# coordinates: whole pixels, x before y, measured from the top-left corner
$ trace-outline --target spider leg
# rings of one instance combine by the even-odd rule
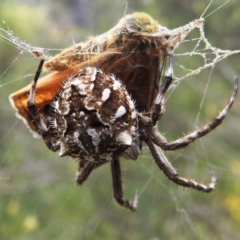
[[[137,210],[138,200],[138,195],[136,192],[135,197],[133,203],[132,203],[128,200],[124,200],[123,198],[123,194],[121,176],[121,172],[120,165],[118,157],[115,156],[111,162],[111,168],[113,184],[114,197],[116,200],[118,204],[131,210],[131,211],[135,211]]]
[[[216,117],[210,122],[205,125],[201,128],[196,130],[191,133],[176,140],[171,142],[168,142],[165,137],[161,135],[158,131],[156,127],[146,124],[144,127],[144,131],[153,142],[164,150],[174,150],[185,147],[186,146],[197,139],[207,134],[221,124],[223,120],[227,115],[234,102],[235,101],[238,89],[238,79],[239,78],[235,77],[235,84],[233,92],[231,97],[229,101],[222,111],[221,111],[217,117]],[[146,121],[143,116],[139,115],[140,119],[140,121],[142,117],[142,122]]]
[[[98,162],[91,161],[85,160],[87,161],[81,161],[79,162],[79,166],[78,170],[76,174],[76,179],[75,179],[77,184],[81,185],[88,177],[93,170],[107,162],[108,161],[104,161]]]
[[[28,108],[34,118],[35,118],[36,115],[38,115],[38,111],[34,102],[34,98],[36,87],[39,77],[41,73],[44,62],[44,59],[41,59],[41,60],[38,67],[34,77],[30,92],[28,98],[27,102]],[[46,127],[44,123],[43,125],[43,128]]]
[[[156,145],[150,140],[146,138],[145,141],[149,147],[154,158],[154,159],[158,166],[170,180],[177,184],[185,187],[192,188],[199,191],[206,192],[210,192],[215,188],[216,182],[216,178],[211,168],[211,181],[209,184],[205,185],[206,184],[201,184],[191,179],[188,179],[180,177],[177,172],[173,167],[166,157],[161,149],[161,148]]]
[[[43,120],[41,118],[38,111],[37,107],[36,107],[34,99],[36,87],[39,77],[41,73],[44,62],[44,59],[41,59],[41,60],[38,67],[34,77],[30,92],[28,97],[27,104],[28,109],[32,116],[34,121],[38,122],[37,123],[42,136],[48,148],[53,151],[57,151],[59,149],[59,145],[50,143],[52,142],[48,134],[48,129],[45,124]]]
[[[165,112],[165,94],[170,86],[173,80],[173,56],[171,53],[169,56],[169,67],[167,73],[164,78],[161,85],[160,85],[158,93],[156,96],[152,110],[151,118],[150,120],[152,125],[156,125],[157,122],[162,116]]]

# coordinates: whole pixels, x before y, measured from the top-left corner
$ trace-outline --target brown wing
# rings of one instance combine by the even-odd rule
[[[135,102],[136,109],[140,112],[150,112],[159,87],[160,79],[163,73],[167,55],[166,45],[162,38],[145,38],[139,35],[132,36],[125,40],[123,44],[118,45],[114,44],[106,51],[79,64],[72,68],[69,68],[63,71],[50,73],[50,74],[40,79],[37,84],[35,99],[35,104],[40,111],[45,111],[45,107],[49,105],[62,88],[62,82],[74,76],[79,70],[88,66],[100,68],[104,73],[113,74],[125,85],[128,92],[132,97]],[[30,91],[31,85],[29,85],[14,93],[9,97],[12,105],[17,111],[20,116],[31,129],[36,132],[38,131],[38,127],[32,120],[31,115],[28,109],[27,104],[28,95]],[[48,113],[43,112],[44,115]]]
[[[161,77],[163,74],[166,61],[168,55],[166,52],[166,46],[164,46],[159,38],[147,39],[142,38],[138,35],[126,41],[124,46],[118,47],[112,50],[116,54],[112,54],[107,57],[103,58],[97,63],[97,67],[101,68],[104,72],[113,74],[125,85],[127,90],[133,98],[135,102],[136,107],[139,112],[147,112],[151,111],[152,105],[158,90]]]

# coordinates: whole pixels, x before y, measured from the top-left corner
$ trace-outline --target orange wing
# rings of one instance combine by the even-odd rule
[[[40,79],[39,80],[37,84],[36,90],[36,94],[34,100],[36,105],[39,110],[42,110],[46,105],[50,104],[56,95],[57,95],[61,88],[63,80],[64,81],[74,75],[75,70],[71,69],[67,69],[67,70],[61,72],[57,72],[51,73]],[[15,108],[17,112],[19,117],[23,119],[23,120],[32,130],[36,132],[38,131],[38,127],[37,126],[33,121],[31,114],[29,111],[27,104],[28,96],[31,89],[31,84],[29,84],[29,85],[10,95],[9,99],[11,103],[11,105]]]

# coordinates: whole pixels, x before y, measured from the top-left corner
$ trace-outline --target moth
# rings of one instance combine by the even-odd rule
[[[83,43],[77,44],[48,59],[42,58],[34,78],[33,83],[14,93],[10,97],[10,102],[16,110],[17,114],[34,133],[41,136],[50,150],[59,152],[59,156],[70,156],[78,159],[78,169],[76,180],[77,184],[82,184],[94,169],[106,163],[110,163],[112,175],[114,197],[118,204],[133,211],[137,210],[137,193],[133,201],[125,200],[123,194],[119,158],[122,157],[136,160],[141,153],[141,148],[143,141],[147,144],[158,166],[170,180],[180,185],[208,193],[215,188],[216,176],[211,171],[211,181],[208,185],[201,184],[193,180],[180,177],[171,164],[164,155],[163,150],[175,150],[186,146],[198,138],[203,136],[218,126],[227,114],[235,99],[238,87],[238,78],[235,79],[235,86],[230,100],[218,116],[201,128],[173,142],[168,142],[158,130],[156,126],[165,111],[165,94],[171,85],[173,77],[173,56],[174,42],[180,41],[187,35],[189,28],[185,27],[182,33],[171,31],[162,26],[149,15],[140,11],[132,14],[124,16],[117,25],[104,34],[94,37]],[[43,78],[39,79],[42,68],[50,73]]]

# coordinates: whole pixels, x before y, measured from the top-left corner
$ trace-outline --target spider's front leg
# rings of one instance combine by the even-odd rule
[[[156,145],[146,136],[143,136],[144,140],[147,144],[148,145],[153,156],[155,161],[160,169],[161,169],[168,178],[175,183],[184,187],[192,188],[196,190],[209,193],[210,192],[215,188],[216,182],[216,178],[213,171],[211,169],[211,181],[209,184],[205,185],[206,184],[201,184],[191,179],[188,179],[180,177],[177,172],[173,167],[166,157],[161,149],[161,148]]]
[[[235,82],[234,89],[229,101],[227,104],[219,114],[217,117],[216,117],[210,122],[205,125],[201,128],[194,131],[187,135],[181,138],[171,142],[168,142],[166,138],[159,132],[155,126],[152,126],[146,123],[143,121],[147,122],[146,117],[139,115],[140,121],[144,126],[145,131],[147,134],[149,139],[164,150],[174,150],[185,147],[197,139],[201,137],[202,137],[210,132],[222,123],[222,122],[227,115],[233,104],[236,98],[236,97],[238,90],[238,79],[236,76],[234,80]]]
[[[169,56],[169,67],[167,73],[164,78],[159,88],[159,90],[156,97],[154,101],[154,106],[153,104],[152,112],[151,116],[149,120],[151,122],[150,126],[151,125],[155,126],[157,122],[162,116],[165,112],[165,94],[170,86],[172,82],[173,78],[173,56],[171,53]]]
[[[123,199],[123,194],[121,176],[121,171],[120,167],[119,158],[116,156],[115,155],[112,161],[111,159],[111,168],[113,184],[114,197],[119,205],[131,210],[131,211],[135,211],[137,210],[138,200],[138,195],[136,192],[133,203],[128,200]]]

